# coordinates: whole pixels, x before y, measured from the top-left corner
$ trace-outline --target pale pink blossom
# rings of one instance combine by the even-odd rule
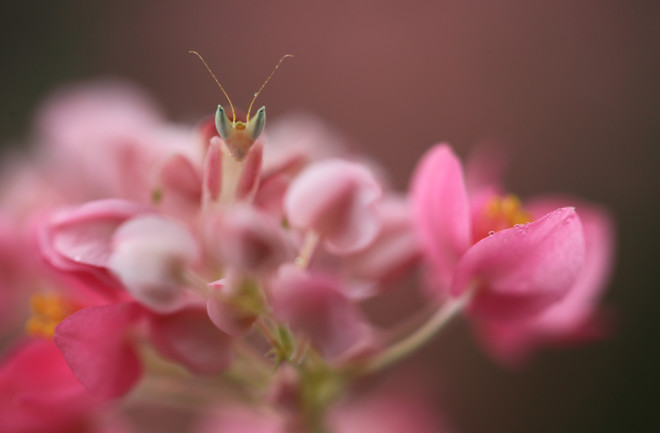
[[[156,215],[144,215],[130,219],[117,228],[112,236],[112,252],[107,261],[107,266],[122,283],[128,292],[137,300],[152,310],[163,313],[171,312],[181,308],[187,302],[185,274],[187,269],[194,266],[200,259],[200,251],[196,240],[186,227],[172,220]]]
[[[437,414],[437,409],[431,406],[428,399],[424,399],[422,395],[407,389],[399,389],[390,384],[366,395],[353,396],[331,409],[328,417],[329,431],[335,433],[369,432],[390,433],[447,433],[451,431]]]
[[[160,354],[169,359],[180,363],[193,373],[207,375],[219,373],[227,369],[232,361],[231,339],[227,334],[220,331],[211,323],[203,305],[190,306],[174,313],[162,315],[151,315],[149,319],[149,334],[151,341]]]
[[[241,336],[249,332],[253,325],[265,308],[265,301],[254,279],[236,272],[231,272],[224,279],[209,283],[207,306],[208,316],[216,327],[226,333],[233,336]]]
[[[335,253],[349,253],[365,247],[374,240],[380,228],[375,208],[376,203],[381,195],[381,187],[369,170],[360,164],[336,159],[332,159],[316,163],[309,166],[294,179],[285,196],[285,210],[288,221],[293,227],[305,231],[313,231],[323,238],[328,249]]]
[[[287,261],[292,261],[294,257],[294,250],[292,242],[279,222],[252,207],[239,203],[218,214],[207,232],[208,248],[217,259],[226,266],[244,273],[261,276],[273,273],[282,264]]]
[[[58,211],[46,217],[38,229],[37,235],[40,251],[45,260],[56,270],[76,278],[109,294],[116,294],[122,287],[121,283],[112,275],[107,266],[112,250],[112,237],[119,226],[136,215],[150,212],[150,209],[142,205],[122,200],[106,199],[86,203],[76,208]]]
[[[302,337],[310,339],[313,345],[326,357],[330,359],[338,357],[361,342],[368,334],[365,320],[340,287],[341,283],[331,276],[302,270],[292,265],[284,265],[270,287],[271,304],[274,316],[279,320],[289,325],[293,331]]]
[[[378,282],[376,293],[389,287],[393,287],[393,283],[408,272],[418,261],[422,252],[413,227],[411,211],[407,201],[402,197],[387,195],[376,206],[376,211],[381,227],[378,234],[372,243],[366,248],[344,257],[343,266],[352,277],[365,281]]]
[[[286,427],[285,422],[277,413],[248,406],[232,404],[234,405],[226,405],[207,410],[203,417],[198,423],[194,433],[232,433],[236,432],[247,433],[292,433]]]
[[[47,171],[58,173],[53,178],[63,189],[78,192],[83,199],[92,199],[106,197],[124,198],[149,204],[155,191],[167,196],[162,190],[171,186],[162,182],[169,175],[160,173],[167,168],[171,155],[180,155],[196,167],[201,165],[201,145],[197,145],[189,131],[165,123],[151,101],[135,88],[119,81],[69,87],[55,94],[41,109],[37,121],[38,140],[45,144],[44,148]],[[171,194],[182,194],[175,185]],[[188,180],[186,188],[188,194],[191,189]]]

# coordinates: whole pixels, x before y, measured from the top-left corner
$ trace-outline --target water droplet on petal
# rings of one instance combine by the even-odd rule
[[[488,236],[491,236],[495,234],[495,231],[489,231],[488,234]]]

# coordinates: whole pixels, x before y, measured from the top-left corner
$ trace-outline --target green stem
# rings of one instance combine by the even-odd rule
[[[373,373],[389,366],[399,361],[413,353],[428,342],[455,317],[461,312],[472,296],[472,290],[467,290],[463,296],[455,300],[451,300],[447,302],[432,316],[414,332],[391,346],[371,360],[366,366],[364,371],[368,373]]]

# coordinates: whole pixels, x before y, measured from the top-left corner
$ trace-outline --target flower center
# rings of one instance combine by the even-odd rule
[[[487,201],[476,221],[474,237],[477,241],[495,232],[513,227],[517,225],[528,223],[533,220],[532,215],[523,207],[519,198],[511,194],[504,196],[494,196]]]
[[[35,294],[30,299],[30,307],[32,314],[26,324],[27,332],[32,336],[38,336],[50,338],[54,335],[55,327],[64,319],[75,311],[74,306],[61,297],[52,293],[47,294]]]

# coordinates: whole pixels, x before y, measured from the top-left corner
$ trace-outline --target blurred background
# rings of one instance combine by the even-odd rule
[[[397,188],[404,190],[417,160],[430,145],[448,140],[463,158],[480,143],[493,143],[508,152],[507,186],[523,197],[542,192],[568,192],[605,205],[613,211],[621,230],[617,269],[605,302],[616,311],[618,324],[612,339],[576,349],[542,354],[522,371],[508,371],[486,359],[465,325],[452,328],[450,333],[410,361],[424,363],[430,390],[458,432],[585,432],[660,431],[660,320],[659,236],[660,136],[660,1],[450,1],[420,2],[337,0],[328,3],[305,0],[253,1],[150,1],[77,2],[7,1],[0,2],[0,142],[7,146],[27,146],[32,116],[40,101],[59,85],[84,80],[115,76],[133,81],[153,95],[171,120],[193,123],[226,102],[198,60],[186,53],[193,48],[203,54],[237,105],[244,108],[282,54],[293,53],[296,57],[285,62],[258,100],[268,107],[269,121],[297,109],[317,114],[351,139],[357,147],[384,165]]]

